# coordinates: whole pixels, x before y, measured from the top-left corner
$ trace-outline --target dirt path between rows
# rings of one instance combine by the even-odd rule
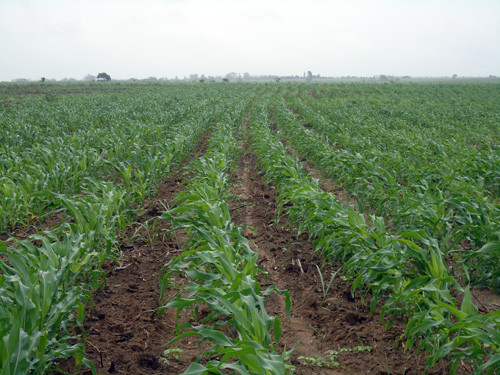
[[[248,151],[248,143],[244,143],[243,155],[233,175],[234,186],[232,192],[237,198],[231,202],[233,220],[237,226],[247,226],[243,233],[249,240],[253,249],[259,253],[259,263],[268,273],[268,279],[261,279],[262,285],[274,284],[280,289],[288,289],[292,299],[292,319],[286,316],[283,298],[273,294],[266,299],[266,309],[269,314],[277,314],[281,319],[283,331],[281,346],[289,349],[298,344],[291,359],[297,375],[316,374],[417,374],[424,373],[425,356],[417,355],[414,350],[409,353],[404,350],[401,338],[404,332],[404,325],[399,319],[389,331],[382,325],[379,310],[370,315],[367,303],[363,305],[358,297],[351,297],[351,283],[342,279],[340,272],[334,279],[328,293],[325,298],[316,264],[322,267],[322,261],[314,253],[310,242],[305,235],[297,236],[295,231],[287,226],[287,218],[282,216],[277,224],[275,215],[277,194],[273,186],[265,184],[254,155]],[[371,349],[364,351],[345,351],[334,358],[340,365],[321,367],[312,365],[300,357],[330,360],[324,353],[329,350],[353,349],[361,346]],[[327,285],[337,268],[326,265],[321,271]],[[447,366],[444,361],[425,373],[432,374],[447,374]]]
[[[110,374],[128,374],[141,375],[166,374],[171,375],[183,373],[201,352],[193,340],[184,339],[175,343],[175,347],[182,350],[179,359],[173,360],[164,354],[165,344],[174,337],[176,311],[168,308],[160,318],[155,310],[159,305],[160,290],[159,277],[162,267],[173,257],[182,251],[186,238],[183,233],[165,234],[165,230],[169,229],[169,224],[160,218],[153,224],[154,220],[165,210],[165,205],[171,205],[176,194],[186,188],[184,168],[187,162],[177,168],[168,179],[158,186],[158,194],[145,205],[142,215],[121,240],[120,247],[123,254],[119,263],[106,262],[103,267],[106,272],[106,284],[94,294],[93,303],[85,319],[84,326],[86,337],[83,341],[86,347],[87,358],[93,362],[99,375]],[[75,369],[74,360],[60,364],[60,369],[69,373],[91,374],[90,370],[83,366],[80,372]],[[206,150],[208,134],[198,144],[191,160],[203,154]],[[166,299],[179,291],[174,287],[167,291]],[[145,225],[149,221],[149,232]]]
[[[390,331],[381,324],[379,311],[370,316],[367,306],[363,306],[359,298],[350,296],[350,283],[337,274],[328,293],[324,298],[317,266],[322,266],[322,261],[316,257],[306,236],[297,236],[294,230],[287,227],[286,216],[275,221],[276,193],[273,187],[264,183],[254,155],[249,152],[247,140],[243,146],[242,155],[232,175],[234,199],[230,202],[234,224],[245,227],[244,232],[254,250],[259,252],[259,263],[268,274],[268,278],[261,276],[260,281],[263,287],[274,283],[278,288],[289,290],[292,298],[292,318],[286,317],[284,298],[274,293],[266,299],[266,309],[270,315],[278,315],[282,322],[283,333],[280,347],[289,349],[298,344],[291,359],[297,375],[370,374],[422,374],[426,357],[404,351],[400,338],[403,333],[403,324],[399,320]],[[153,310],[157,307],[160,293],[158,278],[162,266],[182,250],[185,239],[181,233],[159,237],[151,244],[144,227],[137,225],[130,229],[130,236],[138,230],[135,241],[123,240],[121,244],[123,255],[120,264],[106,264],[107,282],[94,296],[94,303],[85,320],[86,337],[85,342],[88,358],[95,364],[98,374],[181,374],[200,353],[195,340],[184,339],[168,347],[182,350],[180,358],[164,358],[165,344],[174,337],[175,310],[167,309],[160,319]],[[170,204],[177,193],[185,189],[181,167],[178,171],[160,186],[159,195],[151,200],[139,222],[144,223],[157,217],[164,209],[162,204]],[[344,352],[335,357],[338,366],[315,367],[299,357],[307,357],[311,361],[325,359],[326,350],[352,349],[361,346],[370,350]],[[338,268],[327,265],[321,269],[327,283]],[[433,374],[446,374],[446,364],[442,363],[426,373]],[[61,365],[61,369],[75,374],[71,361]],[[157,229],[167,229],[168,223],[157,221]],[[177,290],[173,287],[167,294],[173,295]],[[81,373],[90,374],[86,368]]]
[[[273,130],[275,134],[279,135],[279,139],[287,148],[287,153],[298,158],[303,166],[305,172],[310,176],[318,180],[320,188],[332,194],[337,200],[345,205],[349,205],[359,212],[354,196],[340,188],[336,182],[324,175],[316,164],[305,157],[293,146],[291,141],[282,134],[278,134],[274,116],[273,117]],[[487,288],[478,286],[471,289],[473,300],[481,313],[487,313],[498,310],[500,306],[500,296]],[[372,219],[373,211],[365,208],[363,214],[366,222],[370,227],[372,224]],[[452,259],[447,259],[447,265],[449,269],[460,269],[461,267],[455,263]],[[470,240],[465,240],[460,245],[463,249],[470,250]],[[394,231],[391,227],[392,216],[384,217],[388,226],[388,231]],[[464,289],[467,285],[467,281],[460,277],[456,276],[457,280]],[[460,305],[462,301],[462,295],[456,296]]]

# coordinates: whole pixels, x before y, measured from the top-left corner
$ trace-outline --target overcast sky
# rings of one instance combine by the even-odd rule
[[[309,70],[323,76],[369,76],[382,74],[420,76],[477,76],[500,75],[500,0],[260,0],[140,0],[0,0],[0,81],[22,78],[37,79],[43,77],[61,79],[67,77],[82,79],[85,75],[106,72],[116,79],[156,77],[181,78],[190,74],[224,75],[230,72],[259,74],[300,75]]]

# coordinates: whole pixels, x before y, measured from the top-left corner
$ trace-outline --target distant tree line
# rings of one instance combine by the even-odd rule
[[[408,75],[399,76],[383,74],[369,77],[357,76],[341,76],[337,77],[327,76],[322,76],[319,74],[313,74],[311,70],[299,75],[252,75],[247,72],[242,73],[232,72],[222,75],[217,76],[194,73],[180,78],[176,76],[172,78],[150,76],[142,79],[136,78],[124,79],[119,81],[140,82],[222,82],[253,81],[273,81],[277,82],[286,81],[303,81],[307,82],[320,81],[351,81],[374,82],[398,82],[406,80],[435,79],[455,79],[459,76],[455,74],[445,77],[412,77]],[[101,72],[96,75],[88,74],[84,76],[81,80],[86,82],[99,81],[111,81],[111,76],[105,72]],[[22,78],[12,79],[12,82],[22,83],[23,82],[34,82],[33,80]],[[57,80],[52,78],[41,77],[38,82],[54,82]],[[80,80],[73,78],[64,78],[59,81],[66,82],[75,82]],[[488,77],[468,77],[470,78],[482,78],[497,79],[496,75],[489,75]]]

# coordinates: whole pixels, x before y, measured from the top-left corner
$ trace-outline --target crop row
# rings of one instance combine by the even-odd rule
[[[258,254],[252,251],[246,238],[242,236],[240,228],[232,223],[230,211],[229,175],[240,147],[235,139],[243,108],[238,108],[232,117],[220,122],[209,143],[209,151],[192,165],[193,175],[186,190],[178,194],[174,202],[175,207],[163,214],[161,218],[171,221],[176,229],[184,229],[189,237],[185,251],[165,265],[163,274],[160,280],[163,295],[172,281],[173,274],[187,275],[189,283],[160,308],[177,308],[176,337],[169,344],[184,337],[195,335],[200,338],[200,345],[206,341],[213,344],[186,370],[185,374],[220,374],[229,369],[241,374],[286,374],[285,362],[292,352],[277,353],[276,347],[281,335],[280,318],[267,315],[264,305],[266,296],[275,291],[285,295],[287,308],[290,315],[290,302],[288,292],[278,290],[272,286],[262,291],[256,279],[258,273],[263,271],[257,264]],[[200,304],[210,307],[209,316],[199,316]],[[187,320],[178,318],[184,310]],[[205,365],[200,363],[203,357],[209,357]]]
[[[279,127],[302,155],[317,165],[325,175],[333,179],[355,196],[359,212],[368,212],[383,216],[389,220],[389,227],[395,232],[414,231],[423,231],[426,235],[437,239],[441,250],[447,254],[461,254],[462,264],[468,278],[478,284],[488,285],[500,291],[500,273],[497,266],[499,253],[488,249],[499,239],[500,221],[500,208],[486,190],[469,183],[470,177],[459,178],[460,174],[452,167],[446,168],[444,164],[448,160],[442,160],[439,165],[427,164],[423,165],[404,166],[408,157],[403,157],[397,149],[382,152],[376,146],[367,146],[363,151],[349,146],[343,141],[344,149],[334,145],[337,139],[332,126],[322,115],[301,104],[300,100],[293,100],[294,106],[305,120],[314,129],[306,129],[281,100],[274,104],[273,110]],[[419,153],[419,148],[412,144],[404,151],[411,153],[417,157],[425,157]],[[460,245],[465,240],[469,240],[473,248],[466,252]],[[487,248],[482,247],[490,243]]]
[[[500,94],[496,85],[435,85],[426,84],[398,86],[354,85],[345,88],[346,93],[335,92],[340,88],[331,85],[322,88],[317,86],[313,90],[324,90],[314,99],[309,95],[296,92],[287,95],[291,105],[305,106],[328,121],[335,136],[331,140],[340,147],[347,147],[359,152],[369,149],[378,149],[392,158],[398,153],[402,156],[401,167],[408,167],[412,173],[418,173],[418,167],[413,170],[412,165],[427,168],[434,166],[437,173],[444,175],[452,172],[463,177],[468,175],[475,180],[479,173],[486,172],[484,184],[487,191],[494,189],[494,169],[489,168],[484,170],[486,160],[491,157],[498,140],[498,115]],[[385,162],[383,156],[379,162]]]
[[[104,281],[103,262],[118,255],[116,244],[121,233],[132,220],[134,207],[138,208],[160,179],[166,176],[172,165],[189,155],[198,140],[234,102],[221,95],[197,104],[198,108],[188,101],[172,116],[176,124],[157,124],[161,116],[153,116],[150,123],[141,123],[139,117],[146,121],[148,112],[143,107],[136,120],[118,115],[109,108],[102,114],[116,119],[99,120],[100,105],[113,106],[113,99],[101,98],[95,106],[87,107],[94,117],[87,118],[85,101],[81,99],[67,103],[56,103],[52,109],[54,115],[60,110],[73,117],[73,109],[80,116],[74,129],[64,129],[69,124],[46,115],[45,119],[38,118],[47,107],[43,105],[15,109],[25,115],[19,117],[3,112],[2,122],[11,119],[8,140],[1,148],[2,172],[0,201],[2,209],[2,224],[22,230],[20,224],[33,222],[33,216],[63,211],[65,215],[57,226],[30,236],[25,240],[12,238],[0,243],[0,370],[1,375],[13,374],[42,373],[56,360],[74,356],[77,364],[93,366],[85,357],[81,330],[87,304],[91,301],[92,294]],[[31,134],[48,133],[52,130],[55,134],[52,138],[30,139]],[[131,102],[124,104],[129,115]],[[158,105],[162,102],[155,96]]]
[[[462,289],[448,271],[437,241],[418,232],[407,231],[397,235],[387,234],[383,218],[371,216],[372,226],[367,225],[365,218],[352,207],[343,205],[332,196],[319,188],[318,181],[310,178],[303,170],[297,158],[287,154],[285,147],[271,131],[268,123],[267,106],[263,104],[253,112],[251,130],[251,142],[268,180],[275,185],[279,193],[279,208],[287,210],[292,223],[296,225],[300,232],[307,232],[312,239],[314,248],[329,260],[343,262],[345,275],[353,280],[352,293],[359,289],[366,295],[371,294],[371,307],[373,311],[379,301],[383,300],[382,317],[389,327],[396,315],[402,315],[408,319],[406,330],[407,347],[411,348],[417,342],[419,348],[432,353],[427,362],[427,366],[432,366],[439,359],[450,355],[452,372],[461,361],[471,362],[477,374],[484,370],[488,373],[493,373],[500,359],[499,334],[500,311],[482,315],[477,313],[477,308],[472,304],[469,287]],[[463,293],[463,301],[460,307],[452,294],[453,289]],[[417,240],[420,246],[412,240]]]
[[[168,174],[173,158],[189,152],[189,148],[182,145],[190,144],[213,123],[223,110],[224,102],[208,98],[200,101],[198,97],[192,94],[179,103],[176,97],[164,97],[151,93],[143,97],[144,102],[133,97],[122,99],[118,102],[106,96],[81,99],[69,99],[60,102],[22,107],[3,113],[0,119],[4,130],[0,136],[4,139],[0,146],[0,230],[13,230],[17,227],[36,223],[47,214],[46,210],[52,199],[52,193],[76,196],[93,189],[91,180],[121,182],[138,201],[143,201],[147,195],[151,194],[159,180]]]
[[[446,266],[445,256],[469,262],[470,280],[498,288],[499,224],[498,90],[493,86],[414,86],[360,85],[353,87],[290,85],[286,84],[169,85],[138,86],[127,92],[60,96],[53,92],[22,103],[0,106],[0,232],[17,236],[0,243],[0,374],[44,373],[55,360],[74,356],[78,365],[93,366],[84,356],[82,323],[93,292],[104,282],[103,261],[118,256],[117,243],[145,201],[174,166],[190,155],[202,135],[218,124],[207,155],[192,165],[194,177],[188,190],[177,197],[176,205],[162,217],[190,234],[188,250],[165,267],[160,281],[165,294],[174,273],[188,276],[189,284],[163,306],[178,308],[177,339],[193,335],[212,345],[186,373],[197,374],[235,371],[244,374],[284,374],[290,352],[277,353],[276,347],[281,335],[280,320],[265,313],[264,298],[276,288],[261,290],[254,277],[261,271],[246,240],[232,223],[229,211],[229,174],[239,151],[235,140],[247,102],[267,91],[278,97],[267,107],[265,98],[252,112],[252,144],[268,179],[278,186],[280,210],[287,210],[293,223],[313,238],[315,247],[327,260],[343,262],[346,276],[353,280],[353,290],[371,297],[372,308],[382,301],[384,319],[388,326],[398,314],[407,318],[406,344],[430,351],[429,366],[445,356],[451,358],[451,370],[462,361],[473,363],[475,373],[493,373],[500,362],[499,336],[500,312],[479,315],[467,287],[461,289]],[[356,197],[359,211],[339,203],[304,173],[298,160],[290,155],[269,128],[267,113],[271,108],[276,124],[299,150]],[[57,221],[56,226],[23,239],[28,231],[40,230]],[[209,316],[200,315],[200,305],[210,306]],[[473,250],[464,252],[458,245],[469,241]],[[375,214],[366,222],[362,212]]]

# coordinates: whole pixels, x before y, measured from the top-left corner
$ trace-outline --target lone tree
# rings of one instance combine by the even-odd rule
[[[111,81],[111,77],[106,73],[102,72],[97,75],[97,79],[100,80],[107,81]]]

